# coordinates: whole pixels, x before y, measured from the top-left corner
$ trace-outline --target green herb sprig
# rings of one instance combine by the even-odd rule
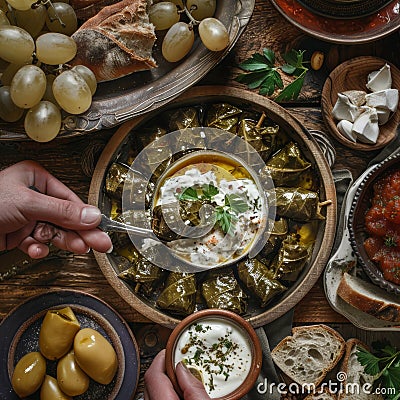
[[[217,206],[214,208],[216,220],[216,225],[225,233],[231,234],[240,214],[246,212],[250,207],[243,196],[234,194],[225,195],[224,200],[224,206]],[[201,201],[212,204],[213,199],[219,192],[218,188],[211,184],[207,184],[197,187],[187,187],[178,197],[178,199],[184,201]]]
[[[400,351],[393,347],[387,342],[375,342],[373,345],[375,351],[372,353],[361,347],[357,347],[357,359],[364,368],[364,372],[374,377],[374,381],[373,388],[381,387],[386,389],[387,394],[386,397],[389,400],[396,400],[400,399]],[[389,393],[388,389],[392,388],[395,393]]]
[[[258,53],[253,54],[250,58],[239,64],[240,68],[247,72],[237,76],[236,80],[247,85],[249,89],[254,89],[259,88],[259,93],[262,95],[272,96],[276,89],[281,89],[280,93],[273,99],[278,102],[297,99],[304,83],[304,78],[308,70],[304,65],[303,55],[305,51],[297,50],[293,49],[281,56],[286,63],[283,65],[276,65],[276,57],[274,51],[264,47],[262,54]],[[280,71],[288,75],[295,77],[295,80],[285,87],[281,75]]]

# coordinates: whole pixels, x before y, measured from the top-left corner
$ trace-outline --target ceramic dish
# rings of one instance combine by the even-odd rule
[[[4,361],[0,376],[0,398],[15,400],[20,399],[11,388],[11,377],[15,366],[19,359],[27,353],[33,351],[38,351],[38,342],[40,327],[45,314],[49,309],[60,308],[70,306],[80,323],[82,328],[88,327],[99,331],[113,346],[117,354],[118,362],[118,369],[116,375],[111,383],[107,385],[101,385],[91,380],[88,391],[75,398],[82,400],[94,400],[100,398],[106,400],[122,400],[133,399],[139,376],[139,353],[135,338],[125,321],[111,308],[107,304],[95,297],[79,291],[63,290],[56,290],[31,298],[10,312],[0,324],[0,335],[2,339],[2,345],[0,349],[0,359]],[[47,373],[53,377],[56,373],[56,363],[47,361]],[[32,399],[39,399],[39,393],[28,397]]]
[[[272,3],[283,16],[291,23],[304,32],[318,39],[340,44],[358,44],[370,42],[384,37],[396,31],[400,26],[400,11],[398,5],[398,1],[393,1],[382,9],[367,17],[341,20],[319,15],[302,6],[297,0],[271,0]]]
[[[175,370],[176,365],[182,358],[189,369],[193,368],[199,374],[210,397],[225,400],[239,400],[251,390],[257,379],[262,365],[262,350],[258,337],[251,325],[237,314],[222,310],[209,309],[194,313],[180,322],[170,335],[166,348],[166,371],[176,390],[180,391]],[[198,362],[196,357],[190,358],[199,346],[199,342],[203,343],[201,347],[210,363],[202,364],[201,355]],[[224,387],[225,382],[235,387],[232,391]],[[210,364],[212,373],[207,374]],[[192,340],[197,340],[196,344],[191,344]],[[212,350],[215,346],[219,350]]]
[[[400,117],[400,112],[399,107],[391,116],[388,122],[380,126],[378,139],[375,144],[367,144],[359,142],[353,142],[346,138],[338,131],[337,126],[338,121],[333,118],[332,111],[338,97],[338,93],[349,90],[362,90],[369,93],[366,87],[368,74],[383,67],[386,63],[390,65],[392,80],[392,88],[400,88],[400,70],[394,65],[382,59],[370,56],[364,56],[351,59],[341,64],[331,72],[323,87],[321,101],[321,105],[323,118],[328,129],[332,136],[341,143],[355,150],[370,151],[376,150],[385,146],[395,138],[396,132]]]
[[[91,106],[85,113],[78,115],[71,115],[64,119],[64,124],[61,132],[58,137],[69,137],[116,126],[130,119],[156,109],[179,95],[202,78],[228,54],[245,28],[252,14],[255,0],[236,0],[232,1],[218,1],[215,15],[228,29],[230,37],[230,44],[227,49],[220,52],[209,52],[202,44],[197,34],[193,50],[181,62],[169,63],[164,60],[161,53],[161,47],[162,33],[159,37],[154,47],[153,56],[159,66],[149,71],[138,72],[116,80],[99,84]],[[28,140],[22,124],[8,124],[0,121],[0,140]]]
[[[392,171],[399,170],[400,154],[388,158],[374,168],[368,173],[360,184],[355,194],[349,216],[349,224],[350,242],[358,260],[364,270],[373,282],[382,288],[390,292],[400,295],[400,286],[385,279],[381,270],[368,256],[364,247],[364,242],[368,235],[365,230],[364,221],[365,215],[367,211],[371,206],[371,200],[373,196],[373,186],[376,181]]]
[[[344,271],[349,270],[353,270],[353,274],[358,272],[362,268],[357,265],[358,260],[354,253],[349,239],[348,218],[355,194],[360,184],[366,176],[375,166],[372,166],[365,171],[348,189],[343,200],[343,206],[340,218],[338,236],[340,240],[336,249],[328,262],[324,272],[323,279],[325,293],[328,301],[334,310],[349,320],[352,324],[361,329],[372,331],[383,332],[387,331],[400,332],[400,324],[378,319],[353,307],[344,301],[336,294]],[[377,290],[384,290],[377,287]],[[371,292],[371,297],[375,294]]]
[[[206,109],[214,104],[226,103],[247,112],[260,115],[264,111],[273,123],[279,125],[280,129],[299,145],[304,155],[311,163],[318,182],[321,201],[331,199],[333,203],[324,209],[325,219],[320,221],[314,249],[305,267],[290,288],[269,303],[267,307],[262,308],[253,296],[249,296],[249,305],[244,316],[255,328],[274,320],[292,308],[312,287],[321,273],[328,258],[335,234],[336,212],[336,194],[330,169],[322,152],[313,138],[285,109],[264,97],[239,89],[214,86],[200,86],[192,88],[182,96],[158,110],[140,117],[125,124],[117,131],[104,150],[95,169],[90,187],[89,202],[98,206],[107,216],[115,209],[105,191],[105,180],[110,166],[117,161],[124,162],[129,157],[129,149],[139,149],[137,141],[141,141],[140,137],[147,124],[168,120],[170,114],[187,107],[197,107],[194,109]],[[155,322],[168,327],[174,327],[182,318],[170,312],[164,311],[156,306],[157,291],[151,291],[152,295],[145,297],[135,292],[134,285],[130,285],[117,276],[126,269],[117,254],[100,254],[96,252],[95,256],[104,275],[120,296],[139,312]],[[165,149],[169,149],[158,139],[150,143]],[[163,287],[158,285],[159,291]]]
[[[351,19],[363,17],[377,13],[378,11],[382,9],[392,1],[390,0],[365,0],[343,1],[317,0],[297,0],[312,12],[321,16],[339,19]]]

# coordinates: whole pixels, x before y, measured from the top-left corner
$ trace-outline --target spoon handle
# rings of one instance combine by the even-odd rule
[[[133,226],[115,221],[106,216],[107,215],[101,214],[101,221],[98,228],[104,231],[111,232],[117,232],[132,233],[139,236],[148,237],[152,237],[153,231],[149,229]]]

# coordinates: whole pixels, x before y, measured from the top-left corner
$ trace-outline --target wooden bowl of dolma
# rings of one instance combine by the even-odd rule
[[[296,305],[314,285],[326,265],[334,240],[336,224],[336,192],[330,168],[319,146],[311,135],[288,111],[262,96],[240,89],[221,86],[201,86],[192,88],[173,101],[157,110],[127,122],[118,129],[101,154],[93,175],[88,201],[114,219],[129,223],[136,210],[122,211],[124,185],[128,179],[137,192],[142,192],[144,205],[148,203],[155,185],[154,180],[144,184],[130,169],[133,162],[147,145],[157,143],[154,158],[145,161],[152,164],[156,174],[161,174],[172,161],[173,157],[159,161],[155,154],[168,152],[168,146],[162,145],[165,133],[180,129],[183,133],[195,127],[212,127],[222,129],[240,137],[256,150],[265,162],[265,171],[271,175],[275,186],[274,205],[276,214],[265,245],[253,259],[246,258],[226,269],[217,268],[195,274],[166,271],[150,262],[153,258],[141,255],[127,234],[110,233],[115,248],[111,254],[94,253],[98,263],[108,282],[127,303],[150,320],[169,328],[175,327],[182,319],[196,311],[209,308],[225,309],[239,314],[255,328],[277,319]],[[196,142],[185,137],[184,149],[193,148]],[[152,218],[147,209],[141,218]],[[156,247],[149,246],[151,253]]]

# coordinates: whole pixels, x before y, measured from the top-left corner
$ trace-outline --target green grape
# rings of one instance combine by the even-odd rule
[[[5,12],[1,10],[0,11],[0,26],[5,25],[10,25],[10,22],[7,17]]]
[[[25,108],[30,108],[39,103],[45,93],[46,85],[46,77],[44,72],[39,67],[32,65],[25,65],[20,68],[12,78],[10,91],[12,100],[18,107]]]
[[[49,101],[42,101],[30,109],[25,116],[24,125],[25,130],[28,136],[32,139],[39,142],[47,142],[55,138],[59,132],[61,127],[61,113],[58,107]]]
[[[21,10],[24,11],[30,9],[31,7],[37,0],[7,0],[7,3],[17,10]]]
[[[75,12],[72,6],[66,3],[60,2],[55,2],[48,9],[46,21],[46,25],[51,32],[56,32],[65,34],[70,36],[76,31],[78,26],[77,17]],[[62,25],[60,22],[61,19]]]
[[[92,99],[92,95],[89,87],[81,75],[76,72],[71,70],[66,70],[56,77],[53,83],[53,93],[59,105],[67,112],[71,114],[79,114],[85,111],[90,107]]]
[[[187,24],[183,22],[178,22],[171,27],[166,34],[163,41],[162,46],[162,52],[163,56],[167,61],[172,62],[176,62],[180,60],[188,54],[192,47],[194,42],[194,33],[192,28]]]
[[[15,122],[21,118],[25,109],[17,107],[14,103],[11,98],[10,91],[10,86],[2,86],[0,89],[0,118],[7,122]]]
[[[87,67],[83,65],[75,65],[71,70],[76,72],[83,77],[83,78],[89,87],[92,95],[94,94],[97,88],[97,82],[95,74]]]
[[[42,35],[37,38],[36,43],[36,55],[38,60],[46,64],[53,65],[62,64],[67,62],[71,60],[75,57],[77,50],[77,46],[75,41],[70,37],[61,33],[51,32]]]
[[[186,4],[187,8],[191,13],[191,14],[196,20],[200,21],[206,18],[211,17],[215,14],[216,6],[216,0],[187,0]]]
[[[220,51],[224,49],[228,46],[229,42],[229,35],[224,25],[218,19],[212,18],[205,18],[199,25],[199,34],[201,39],[203,43],[209,50],[214,51]]]
[[[35,47],[34,42],[30,34],[23,29],[16,26],[8,26],[4,25],[0,27],[0,57],[9,62],[14,63],[23,63],[31,61],[33,52]]]
[[[184,8],[183,1],[181,0],[169,0],[169,2],[171,2],[178,6],[183,10]],[[159,3],[165,0],[157,0],[152,2],[155,4]]]
[[[38,36],[44,26],[47,13],[45,5],[40,5],[36,8],[23,11],[19,10],[15,10],[14,15],[15,15],[16,25],[24,29],[34,38]]]
[[[177,7],[174,3],[165,1],[152,5],[149,10],[149,18],[150,22],[154,24],[156,30],[164,30],[169,28],[180,20],[180,16],[177,11]]]

